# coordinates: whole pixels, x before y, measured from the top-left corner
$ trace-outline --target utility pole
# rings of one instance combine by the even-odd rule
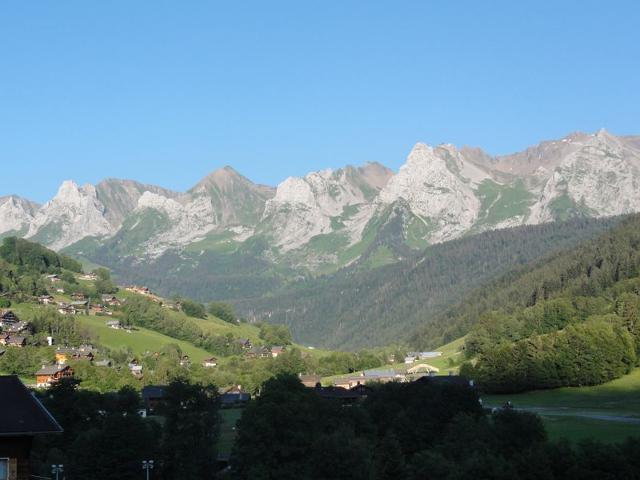
[[[142,463],[142,469],[145,470],[146,474],[146,480],[149,480],[150,476],[150,472],[154,467],[154,461],[152,460],[143,460]]]
[[[53,465],[52,466],[52,474],[56,474],[55,475],[56,480],[59,480],[59,474],[63,473],[64,469],[62,468],[64,467],[63,464],[55,464]]]

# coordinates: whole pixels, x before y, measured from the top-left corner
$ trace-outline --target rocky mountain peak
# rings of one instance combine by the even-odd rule
[[[236,171],[232,166],[225,166],[214,171],[205,177],[192,188],[188,193],[197,194],[209,193],[213,191],[222,193],[225,192],[231,193],[239,189],[247,189],[251,190],[257,195],[268,197],[272,196],[276,190],[272,187],[256,184]]]
[[[13,195],[8,196],[0,197],[0,234],[4,234],[11,233],[16,234],[25,233],[34,218],[35,213],[40,206],[23,198]]]
[[[60,186],[56,195],[52,201],[53,202],[68,204],[78,204],[82,202],[82,198],[86,196],[91,196],[95,197],[96,195],[95,187],[88,185],[81,187],[72,180],[65,180]]]
[[[96,237],[106,246],[112,240],[122,247],[118,252],[156,257],[171,249],[179,249],[205,238],[235,245],[255,235],[270,243],[269,251],[273,258],[285,258],[291,250],[302,264],[316,254],[308,265],[318,265],[359,242],[393,238],[396,243],[404,236],[411,248],[452,239],[471,232],[526,223],[539,223],[578,215],[601,216],[640,211],[640,136],[617,137],[604,129],[591,134],[576,132],[557,140],[547,140],[517,153],[493,157],[479,148],[416,143],[397,174],[377,162],[312,172],[302,177],[289,177],[275,188],[255,184],[229,166],[213,171],[187,192],[181,193],[129,180],[108,179],[96,185],[80,186],[71,180],[63,182],[54,198],[41,207],[16,197],[0,197],[0,234],[8,232],[27,236],[54,248],[63,248],[86,237]],[[390,216],[389,212],[403,212],[401,216]],[[129,241],[120,241],[130,233]]]

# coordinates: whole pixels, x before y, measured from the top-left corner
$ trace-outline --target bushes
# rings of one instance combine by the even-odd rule
[[[201,304],[188,299],[182,299],[181,302],[182,307],[182,311],[187,315],[191,317],[198,318],[206,318],[206,311],[204,305]]]
[[[59,255],[52,251],[36,243],[14,237],[9,237],[4,239],[0,248],[0,257],[6,261],[15,265],[20,266],[22,270],[37,273],[58,272],[62,269],[78,272],[82,272],[82,267],[79,262],[63,255]]]
[[[223,302],[210,302],[207,307],[208,313],[226,322],[234,324],[238,324],[239,323],[233,307],[233,306],[227,303]]]
[[[357,406],[342,408],[339,403],[321,398],[313,389],[305,389],[295,377],[282,376],[270,380],[263,386],[261,395],[247,407],[238,427],[238,438],[232,457],[232,470],[227,478],[327,479],[332,478],[383,480],[400,478],[411,480],[455,480],[477,478],[498,479],[637,478],[640,473],[640,440],[631,440],[619,445],[606,445],[590,442],[575,448],[566,443],[549,443],[540,417],[506,408],[491,415],[483,415],[474,391],[464,386],[440,384],[428,381],[405,384],[386,384],[370,390],[367,399]]]
[[[289,329],[286,325],[275,325],[264,323],[260,327],[260,331],[259,335],[260,339],[264,341],[267,346],[281,345],[288,345],[292,343],[292,338]]]
[[[195,322],[186,318],[178,318],[150,300],[143,298],[130,298],[123,308],[125,324],[145,327],[175,338],[187,341],[210,352],[220,355],[227,355],[238,353],[241,349],[233,340],[233,335],[214,335],[208,332],[204,332]]]

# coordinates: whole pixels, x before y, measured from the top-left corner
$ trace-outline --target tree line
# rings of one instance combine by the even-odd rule
[[[66,479],[94,478],[100,480],[141,478],[141,460],[154,460],[153,478],[179,480],[226,478],[296,480],[300,479],[407,480],[456,480],[482,478],[498,480],[640,478],[640,439],[630,439],[620,444],[607,445],[592,441],[573,446],[566,442],[549,442],[539,416],[507,408],[491,413],[482,410],[475,389],[461,383],[436,382],[431,379],[407,384],[389,384],[368,388],[368,397],[362,402],[346,408],[337,400],[320,396],[316,390],[304,387],[295,376],[283,374],[266,381],[259,396],[246,407],[236,428],[237,436],[230,460],[230,468],[221,470],[215,466],[220,428],[219,400],[215,386],[176,381],[167,386],[165,401],[157,406],[158,417],[142,418],[137,414],[142,399],[130,388],[103,394],[78,389],[73,381],[62,381],[40,398],[65,429],[64,434],[36,438],[31,460],[33,473],[47,476],[51,464],[64,464]]]
[[[407,480],[488,479],[567,479],[638,478],[640,474],[640,439],[635,439],[619,445],[606,445],[591,441],[575,447],[565,442],[549,442],[541,419],[533,414],[506,408],[490,414],[482,410],[476,392],[468,386],[426,380],[407,384],[388,384],[370,388],[366,401],[346,408],[333,400],[320,397],[313,389],[304,388],[294,377],[280,376],[266,382],[259,397],[246,408],[238,426],[238,437],[231,457],[232,469],[224,478],[293,480],[298,479]]]
[[[547,261],[510,275],[475,294],[454,311],[452,322],[455,326],[470,325],[465,345],[467,356],[477,358],[476,366],[466,365],[464,371],[478,380],[490,391],[502,392],[563,386],[595,385],[619,377],[638,365],[640,347],[640,216],[633,216],[611,231],[571,251],[556,255]]]

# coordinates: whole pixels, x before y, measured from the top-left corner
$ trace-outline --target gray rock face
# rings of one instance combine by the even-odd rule
[[[0,235],[13,233],[17,234],[26,232],[33,221],[36,213],[40,206],[35,203],[17,196],[8,196],[0,197]]]
[[[516,154],[493,157],[477,148],[443,145],[432,147],[418,142],[397,174],[379,164],[371,163],[363,166],[313,172],[301,178],[289,177],[276,188],[255,184],[228,166],[215,171],[188,191],[181,193],[128,180],[108,179],[98,184],[81,186],[66,180],[52,200],[41,206],[15,196],[0,197],[0,234],[16,234],[33,239],[55,249],[61,249],[90,236],[103,243],[117,238],[119,245],[139,257],[156,257],[171,249],[180,249],[205,239],[240,244],[252,237],[260,237],[268,242],[270,259],[293,257],[304,265],[306,252],[313,250],[306,265],[317,267],[324,261],[338,261],[340,251],[353,247],[357,251],[364,251],[378,228],[391,228],[383,217],[394,205],[401,205],[405,214],[397,232],[387,235],[413,246],[450,240],[468,233],[494,228],[540,223],[577,216],[606,216],[640,211],[640,136],[617,137],[602,130],[594,134],[574,133],[560,140],[546,141]]]
[[[164,197],[173,199],[178,198],[181,194],[156,186],[143,184],[130,180],[108,179],[96,184],[97,199],[104,207],[104,215],[110,225],[117,229],[121,226],[124,221],[133,211],[136,207],[141,196],[146,192],[153,193]]]
[[[350,238],[356,237],[373,214],[372,203],[392,176],[392,172],[379,164],[368,164],[362,167],[348,167],[337,170],[326,170],[311,173],[302,178],[290,177],[279,185],[273,198],[267,202],[262,220],[261,231],[270,235],[276,245],[286,252],[303,246],[314,236],[332,233],[335,229],[335,222],[343,216],[347,208],[351,207],[359,212],[365,211],[364,215],[354,215],[356,219],[347,218],[347,232]]]

